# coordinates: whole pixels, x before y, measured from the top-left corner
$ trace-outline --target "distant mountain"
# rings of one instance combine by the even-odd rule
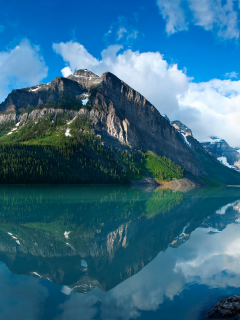
[[[217,185],[228,184],[240,184],[240,174],[221,165],[214,157],[210,155],[192,135],[192,131],[177,120],[169,124],[169,119],[164,118],[148,100],[114,75],[108,71],[100,77],[85,69],[75,72],[67,78],[58,77],[49,83],[12,91],[0,106],[0,156],[2,160],[0,164],[0,183],[128,183],[132,180],[145,181],[180,179],[184,175],[198,182]]]
[[[208,153],[214,157],[221,163],[225,166],[234,170],[239,171],[240,169],[240,154],[238,148],[234,148],[230,147],[228,143],[225,140],[215,136],[212,136],[208,138],[200,141],[201,144]],[[178,120],[174,120],[176,121],[171,121],[171,125],[175,127],[178,132],[179,132],[187,139],[188,136],[192,136],[192,131],[184,124]]]
[[[192,132],[191,129],[188,128],[188,127],[178,120],[174,120],[176,121],[172,121],[171,124],[172,126],[176,128],[179,132],[184,133],[185,136],[192,136]]]
[[[234,148],[230,147],[228,143],[225,140],[215,136],[213,136],[203,141],[201,141],[201,143],[205,149],[206,150],[223,164],[228,167],[236,170],[240,170],[240,153]]]

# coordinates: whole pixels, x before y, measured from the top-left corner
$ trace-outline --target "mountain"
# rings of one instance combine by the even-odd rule
[[[203,141],[201,141],[202,146],[212,155],[216,158],[227,167],[234,169],[238,171],[240,170],[240,153],[234,148],[230,147],[228,143],[225,140],[215,136],[212,136],[207,139]]]
[[[171,125],[146,98],[108,71],[100,77],[87,70],[78,70],[67,78],[58,77],[49,83],[12,91],[4,102],[0,104],[0,157],[2,161],[0,167],[0,182],[7,183],[127,183],[133,180],[143,180],[151,176],[157,180],[164,180],[179,179],[184,175],[203,183],[218,185],[225,184],[240,184],[240,174],[221,165],[214,157],[210,155],[192,135],[191,130],[179,126],[179,121]]]

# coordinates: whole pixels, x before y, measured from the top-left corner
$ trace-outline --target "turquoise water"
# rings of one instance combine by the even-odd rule
[[[113,320],[144,319],[205,319],[205,315],[221,298],[240,293],[240,188],[198,188],[184,192],[150,188],[143,188],[104,186],[29,186],[2,186],[0,193],[0,319],[55,319],[59,320],[84,319],[109,319]]]

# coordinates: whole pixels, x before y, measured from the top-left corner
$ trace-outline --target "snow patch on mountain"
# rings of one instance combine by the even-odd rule
[[[81,260],[81,266],[85,267],[86,269],[87,267],[88,266],[86,261],[85,260]]]
[[[180,131],[182,132],[180,132],[186,144],[190,147],[191,147],[191,145],[188,141],[186,135],[185,136],[184,132]]]
[[[67,240],[69,237],[69,235],[71,231],[67,231],[69,232],[65,231],[64,234],[64,236]]]
[[[89,99],[87,98],[83,100],[82,101],[83,106],[84,106],[88,103]]]
[[[41,87],[42,86],[39,86],[31,88],[30,87],[29,92],[34,92],[40,89]]]
[[[17,128],[13,128],[9,133],[6,134],[8,135],[12,134],[16,129],[17,131]]]
[[[235,169],[235,166],[230,165],[227,160],[227,158],[222,156],[223,157],[218,157],[217,160],[219,161],[224,165],[230,168]]]
[[[67,130],[66,128],[65,136],[70,136],[71,137],[70,131],[69,127]]]
[[[224,140],[218,137],[212,136],[213,137],[209,137],[205,139],[201,140],[198,141],[201,143],[208,143],[212,144],[217,143],[225,141]]]

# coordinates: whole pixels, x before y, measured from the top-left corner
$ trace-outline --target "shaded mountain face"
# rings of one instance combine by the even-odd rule
[[[213,136],[211,137],[205,141],[201,141],[202,146],[212,155],[225,165],[233,169],[238,170],[240,169],[240,153],[234,148],[230,147],[228,143],[225,140],[218,137]]]
[[[231,173],[210,155],[192,135],[190,130],[178,121],[171,125],[157,110],[154,106],[139,93],[111,73],[104,73],[101,78],[87,70],[78,70],[67,78],[56,77],[52,82],[24,89],[14,90],[0,106],[0,124],[11,123],[13,127],[9,134],[14,132],[13,136],[30,120],[36,123],[50,113],[54,118],[59,114],[68,112],[68,120],[62,130],[67,130],[67,136],[71,137],[69,123],[74,121],[79,116],[87,118],[93,134],[101,139],[102,145],[130,151],[134,150],[138,151],[142,149],[152,151],[161,156],[165,156],[183,168],[192,175],[207,183],[221,184],[226,183],[240,183],[240,175]],[[20,127],[15,127],[16,123]],[[213,180],[210,179],[213,175]]]

